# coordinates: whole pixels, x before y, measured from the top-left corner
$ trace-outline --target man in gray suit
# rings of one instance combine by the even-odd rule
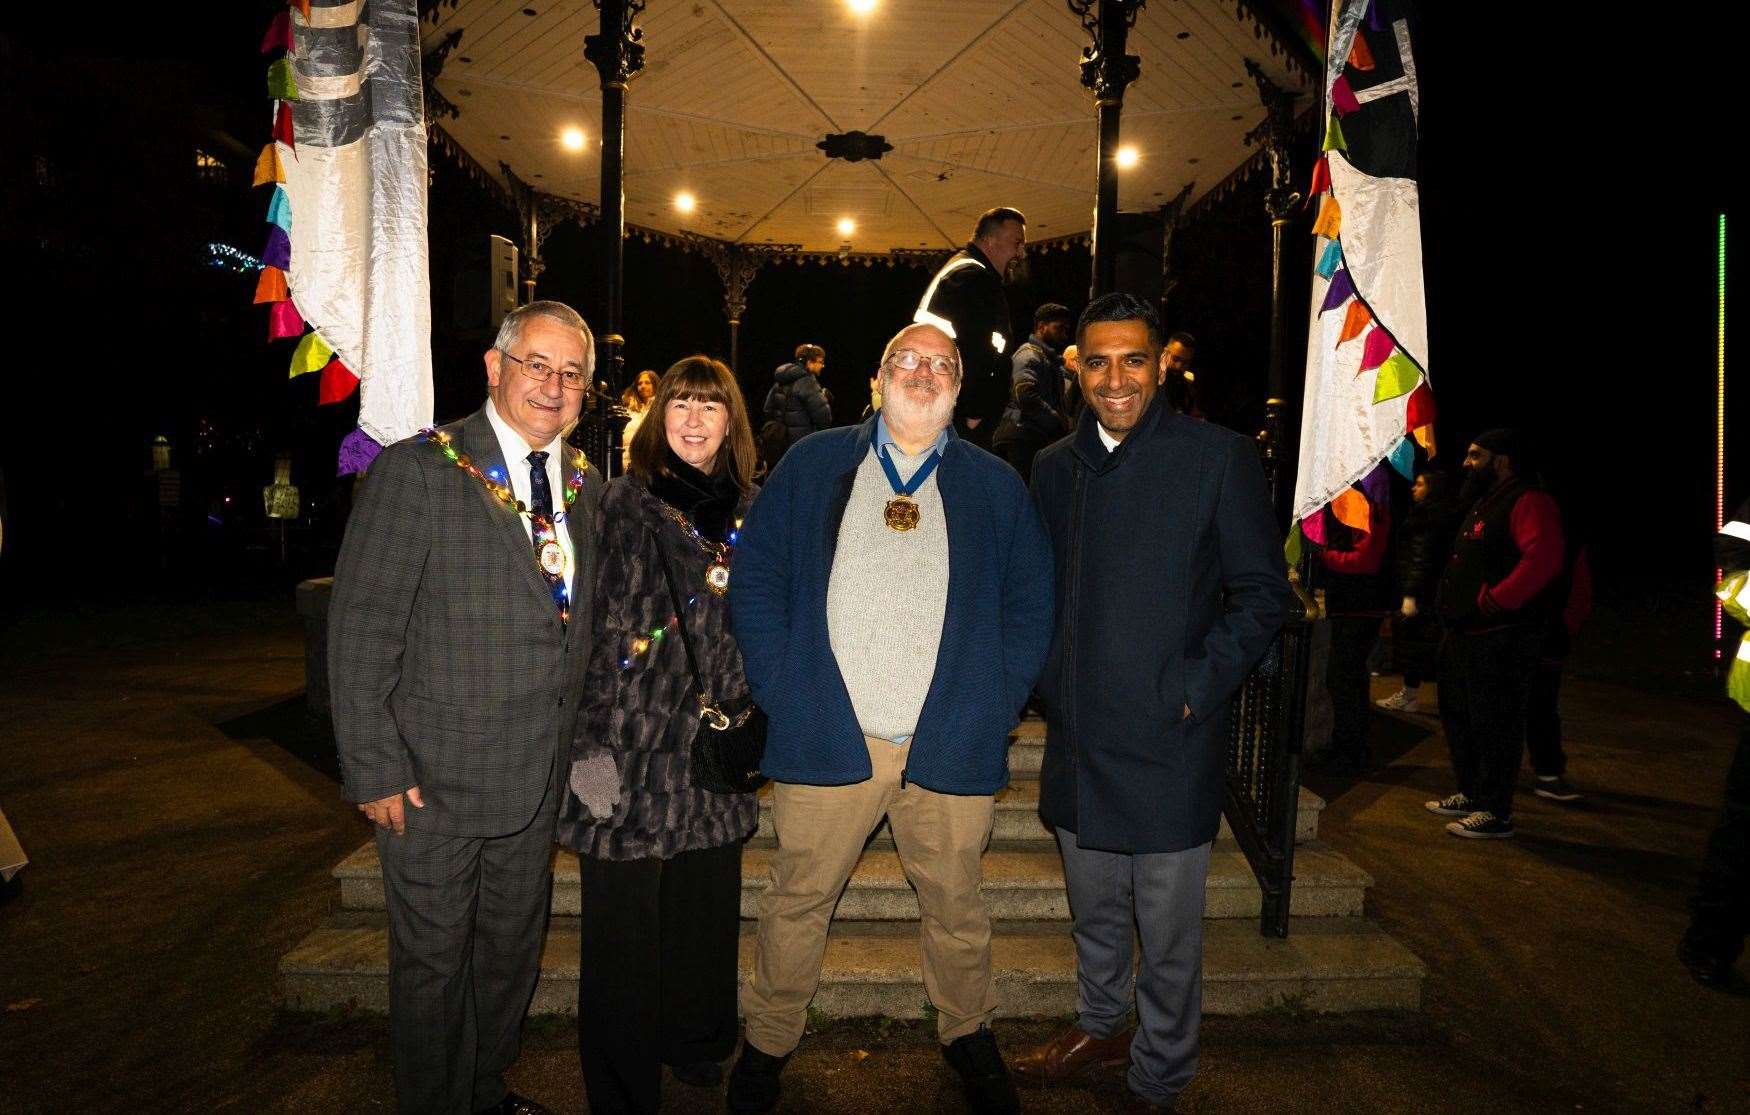
[[[603,483],[598,471],[560,438],[577,414],[594,369],[593,339],[582,318],[564,304],[544,300],[511,312],[484,358],[490,400],[471,417],[390,446],[374,461],[362,483],[339,556],[329,619],[330,683],[345,795],[375,824],[389,911],[390,1007],[396,1089],[403,1112],[540,1112],[546,1109],[508,1091],[502,1076],[518,1053],[522,1023],[535,987],[549,905],[552,847],[564,765],[587,655],[594,562],[592,526]]]

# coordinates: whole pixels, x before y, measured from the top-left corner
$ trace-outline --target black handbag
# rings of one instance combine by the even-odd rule
[[[697,788],[716,794],[742,794],[757,791],[767,780],[759,771],[765,748],[768,718],[748,694],[722,701],[714,701],[707,689],[685,624],[683,603],[659,539],[655,539],[679,634],[698,695],[699,723],[690,748],[691,782]]]

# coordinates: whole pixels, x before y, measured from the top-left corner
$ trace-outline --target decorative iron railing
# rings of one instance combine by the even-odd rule
[[[567,440],[575,448],[582,450],[591,464],[600,469],[604,479],[621,474],[621,433],[628,417],[622,408],[602,405],[586,405],[575,428]]]
[[[1294,613],[1233,698],[1227,753],[1224,812],[1236,842],[1244,853],[1262,891],[1261,931],[1265,936],[1287,937],[1291,897],[1300,777],[1299,763],[1311,643],[1311,624],[1304,608],[1297,603]]]

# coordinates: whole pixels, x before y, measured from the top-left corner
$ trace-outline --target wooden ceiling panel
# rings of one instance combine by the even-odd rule
[[[1006,203],[1027,211],[1034,239],[1084,232],[1090,224],[1097,134],[1092,96],[1079,83],[1079,55],[1087,36],[1060,0],[881,0],[871,15],[855,16],[842,0],[651,0],[642,17],[646,68],[628,86],[627,220],[669,232],[691,231],[725,239],[802,244],[810,251],[836,251],[848,241],[834,227],[840,215],[856,220],[850,251],[958,245],[979,211]],[[428,46],[458,27],[465,37],[446,65],[438,86],[463,112],[443,126],[488,169],[503,160],[539,189],[579,200],[597,199],[601,105],[594,70],[582,57],[583,38],[597,28],[591,0],[462,0],[424,30]],[[1142,57],[1142,77],[1127,90],[1122,142],[1138,147],[1142,161],[1120,179],[1120,204],[1128,209],[1158,206],[1192,183],[1194,198],[1253,153],[1240,139],[1262,114],[1244,59],[1254,58],[1280,86],[1308,88],[1226,0],[1176,0],[1143,8],[1129,48]],[[883,134],[894,149],[877,163],[827,160],[814,146],[828,132],[854,129]],[[566,127],[581,127],[589,140],[583,153],[566,152],[558,138]],[[672,204],[681,189],[698,197],[698,209],[684,216]]]

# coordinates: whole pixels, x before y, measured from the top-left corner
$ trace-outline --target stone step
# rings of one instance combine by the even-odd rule
[[[983,894],[995,921],[1067,921],[1069,914],[1059,855],[1050,848],[993,848],[985,853]],[[1371,877],[1344,857],[1314,841],[1297,849],[1291,914],[1306,917],[1358,917]],[[836,917],[843,921],[907,921],[919,917],[916,897],[892,848],[866,848],[841,899]],[[1206,889],[1206,916],[1213,918],[1255,918],[1261,910],[1261,892],[1242,853],[1232,843],[1218,843],[1213,851]],[[380,865],[374,842],[361,847],[332,871],[340,885],[343,910],[381,910],[385,907]],[[563,916],[579,914],[581,907],[579,868],[575,852],[555,850],[552,913]],[[743,853],[742,916],[751,918],[769,882],[769,865],[774,849],[750,845]]]
[[[997,843],[1034,844],[1055,847],[1054,837],[1038,817],[1039,785],[1037,780],[1018,778],[996,795],[993,823],[992,841]],[[1297,845],[1316,840],[1319,816],[1324,806],[1323,798],[1303,787],[1300,792],[1296,839]],[[771,788],[769,784],[760,791],[760,811],[755,840],[769,842],[775,839]],[[892,847],[892,839],[888,825],[884,820],[871,840],[873,846]],[[1231,832],[1225,817],[1221,821],[1218,840],[1231,840]]]
[[[1416,957],[1374,925],[1359,918],[1293,920],[1286,940],[1264,938],[1252,922],[1205,921],[1203,1008],[1208,1015],[1236,1015],[1286,1008],[1330,1013],[1387,1009],[1418,1010],[1424,969]],[[923,1016],[927,999],[920,970],[915,926],[898,933],[835,925],[826,950],[813,1011],[828,1018],[871,1017],[916,1018]],[[319,928],[280,961],[280,985],[285,1007],[320,1012],[346,1006],[381,1012],[387,1010],[387,931],[382,927]],[[1053,933],[998,934],[991,943],[1002,1017],[1061,1017],[1074,1013],[1076,998],[1074,950],[1065,926]],[[557,925],[547,934],[532,1014],[576,1015],[580,947],[576,929]],[[751,969],[754,942],[750,931],[741,940],[740,967],[744,983]]]

